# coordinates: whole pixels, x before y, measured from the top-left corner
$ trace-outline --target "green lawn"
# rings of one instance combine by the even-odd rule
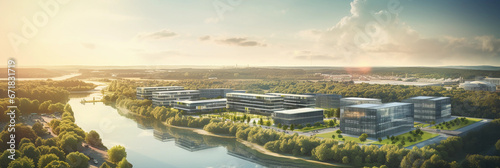
[[[296,131],[303,132],[316,130],[320,129],[329,128],[326,126],[322,125],[318,127],[314,126],[310,127],[305,127],[301,129],[296,129],[293,131]]]
[[[338,134],[334,132],[331,132],[320,134],[315,135],[318,137],[322,137],[327,139],[329,138],[331,139],[333,134],[334,136],[335,134],[335,139],[341,141],[343,140],[340,138],[338,138]],[[360,138],[354,137],[346,136],[342,134],[344,139],[347,141],[348,140],[355,141],[357,143],[366,143],[373,142],[372,140],[368,140],[368,139],[364,142],[362,142],[358,139]]]
[[[423,127],[421,128],[429,126],[431,124],[422,123],[414,122],[414,127]]]
[[[455,126],[451,126],[450,129],[446,128],[448,127],[443,126],[443,130],[453,130],[459,129],[466,126],[470,125],[477,122],[481,121],[483,119],[473,118],[465,118],[469,121],[465,124],[464,123],[453,125]],[[433,126],[430,128],[437,129],[437,127],[435,126]]]
[[[421,137],[417,138],[417,141],[409,142],[408,140],[405,140],[405,144],[404,147],[410,146],[420,142],[422,142],[431,138],[438,136],[440,134],[436,134],[423,131],[424,133]],[[403,136],[407,139],[408,136],[412,136],[413,139],[413,135],[412,135],[408,132],[397,136],[394,137],[398,137],[400,140],[396,142],[395,146],[396,145],[400,143]],[[392,144],[392,141],[389,139],[383,139],[382,142],[377,142],[379,141],[372,143],[374,144],[378,144],[382,145],[387,144]]]

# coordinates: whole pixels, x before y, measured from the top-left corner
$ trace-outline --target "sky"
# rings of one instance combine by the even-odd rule
[[[230,65],[255,66],[397,66],[500,65],[500,2],[492,0],[471,1],[467,0],[384,0],[370,1],[364,0],[342,1],[312,0],[202,0],[195,1],[177,0],[18,0],[0,0],[0,48],[2,60],[15,58],[19,66],[54,66],[77,65],[114,66],[161,65]]]

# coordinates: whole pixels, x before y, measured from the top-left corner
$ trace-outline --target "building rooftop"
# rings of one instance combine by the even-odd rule
[[[175,93],[182,92],[186,92],[199,91],[197,90],[176,90],[172,91],[157,91],[153,93]]]
[[[155,87],[136,87],[139,88],[147,89],[160,88],[169,88],[180,87],[184,87],[182,86],[157,86]]]
[[[408,105],[413,103],[396,102],[390,102],[392,103],[376,104],[363,104],[347,106],[347,107],[362,108],[378,109],[380,108],[393,107],[395,106]]]
[[[231,92],[232,93],[227,93],[227,95],[236,95],[247,96],[262,97],[268,97],[270,98],[281,97],[279,96],[270,95],[260,94],[244,93],[239,93]]]
[[[419,100],[430,100],[435,101],[440,100],[449,99],[449,97],[443,97],[427,96],[415,96],[417,97],[412,97],[408,99]]]
[[[305,113],[312,112],[323,111],[322,109],[308,108],[297,108],[299,109],[295,109],[285,110],[275,111],[275,113],[292,114]]]
[[[180,102],[188,104],[197,103],[207,103],[216,102],[223,101],[227,101],[227,99],[209,99],[205,100],[185,100],[177,101],[175,102]]]
[[[304,97],[316,97],[313,95],[308,95],[296,94],[292,94],[278,93],[265,93],[268,95],[272,95],[285,96],[289,96]]]
[[[379,100],[381,99],[372,98],[368,98],[354,97],[345,97],[347,98],[342,98],[342,100]]]

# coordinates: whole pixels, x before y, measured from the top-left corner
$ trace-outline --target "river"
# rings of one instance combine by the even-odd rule
[[[290,162],[283,162],[283,159],[265,155],[247,147],[234,139],[230,138],[222,138],[205,135],[200,135],[189,130],[175,128],[166,126],[155,120],[125,115],[115,108],[111,106],[105,105],[101,102],[84,104],[80,103],[81,99],[91,100],[94,96],[97,99],[102,96],[98,91],[93,93],[72,93],[68,103],[72,106],[77,124],[85,131],[95,130],[99,133],[105,146],[109,148],[116,145],[121,145],[125,147],[127,152],[127,160],[137,167],[141,168],[146,167],[150,168],[161,167],[183,168],[208,167],[240,167],[244,168],[275,167],[309,167],[312,165]],[[103,88],[102,84],[98,89]]]

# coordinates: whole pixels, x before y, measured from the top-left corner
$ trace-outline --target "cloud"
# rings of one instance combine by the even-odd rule
[[[231,45],[247,47],[252,46],[259,46],[263,47],[267,46],[266,44],[259,42],[246,39],[248,38],[236,37],[229,37],[231,38],[227,38],[216,40],[216,41],[221,44]]]
[[[157,40],[162,39],[169,38],[179,35],[175,32],[171,31],[167,29],[162,29],[164,30],[161,30],[153,32],[139,33],[136,37],[137,39],[146,40]]]
[[[202,41],[210,40],[210,36],[206,35],[208,36],[205,36],[199,37],[199,40]]]
[[[96,45],[92,43],[81,43],[81,44],[84,48],[91,49],[95,49]]]
[[[380,1],[354,0],[351,4],[350,15],[344,17],[340,20],[332,27],[326,30],[309,29],[298,32],[299,36],[304,38],[317,40],[320,46],[317,50],[326,53],[334,53],[354,63],[362,61],[376,64],[381,63],[389,64],[400,63],[397,65],[406,64],[444,64],[459,60],[472,61],[487,61],[500,60],[500,39],[493,36],[481,36],[469,38],[449,37],[424,37],[405,23],[399,19],[399,13],[403,12],[404,7],[399,4],[389,0]]]

